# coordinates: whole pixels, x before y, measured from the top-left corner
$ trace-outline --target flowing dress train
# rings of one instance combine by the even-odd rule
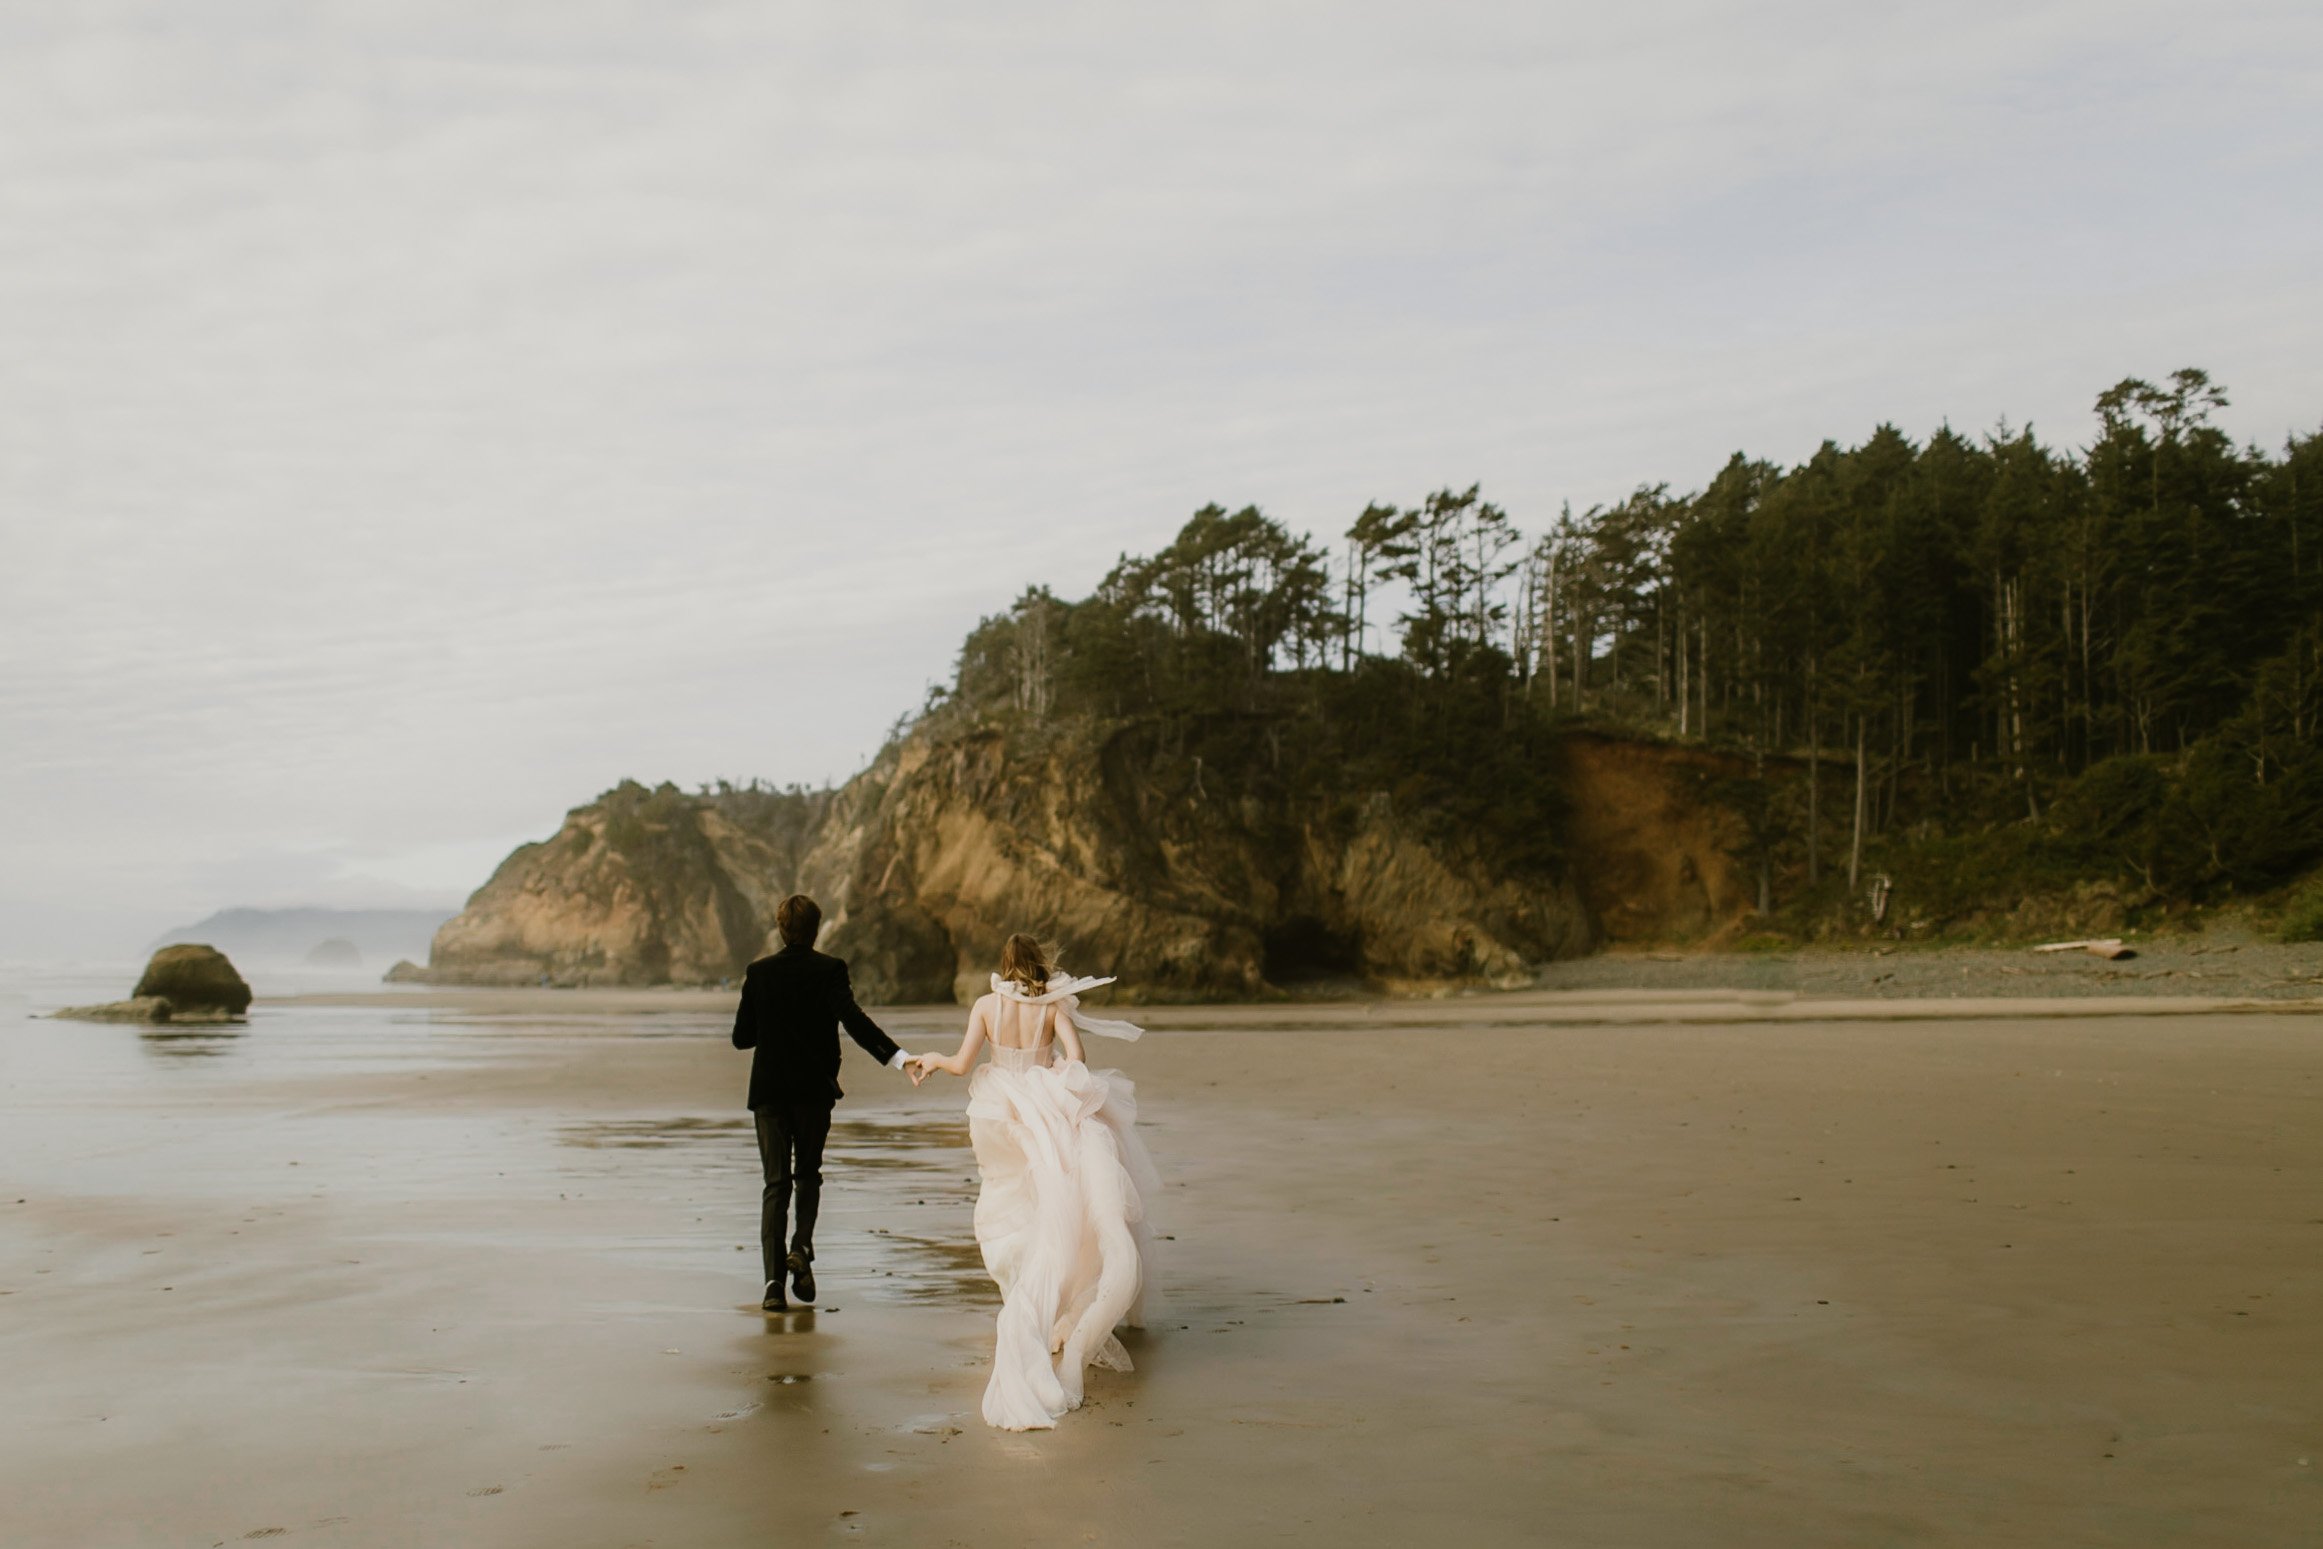
[[[1002,1295],[992,1372],[981,1406],[986,1423],[1008,1430],[1048,1428],[1082,1401],[1084,1368],[1091,1365],[1128,1372],[1132,1363],[1114,1332],[1118,1326],[1142,1327],[1152,1250],[1147,1204],[1158,1195],[1158,1179],[1138,1134],[1134,1084],[1118,1070],[1091,1070],[1084,1061],[1057,1061],[1053,1038],[1029,1049],[992,1044],[990,1061],[973,1071],[967,1112],[982,1183],[973,1221],[985,1264]],[[1135,1036],[1127,1024],[1098,1024],[1109,1036]]]

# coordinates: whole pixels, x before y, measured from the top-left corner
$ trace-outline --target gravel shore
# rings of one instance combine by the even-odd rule
[[[2040,953],[2025,947],[2001,948],[1902,945],[1840,949],[1816,947],[1769,953],[1618,950],[1546,966],[1537,977],[1539,989],[1770,990],[1848,998],[2048,997],[2177,995],[2298,999],[2323,994],[2323,944],[2288,945],[2249,935],[2220,932],[2194,937],[2124,938],[2136,956],[2111,961],[2079,952]]]

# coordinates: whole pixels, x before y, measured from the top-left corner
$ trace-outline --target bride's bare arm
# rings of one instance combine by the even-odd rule
[[[1054,1024],[1055,1034],[1063,1058],[1069,1061],[1084,1061],[1084,1053],[1078,1030],[1069,1011],[1060,1006],[1055,1011]]]
[[[915,1086],[933,1070],[941,1069],[957,1076],[965,1075],[987,1034],[987,1007],[985,999],[980,999],[972,1009],[967,1028],[957,1051],[951,1057],[925,1053],[913,1057],[909,1064],[910,1073]]]

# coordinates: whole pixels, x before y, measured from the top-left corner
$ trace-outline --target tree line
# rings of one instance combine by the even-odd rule
[[[1901,834],[2023,822],[2074,827],[2080,864],[2143,874],[2156,888],[2267,885],[2323,853],[2323,443],[2295,436],[2279,451],[2237,446],[2211,420],[2227,395],[2199,369],[2154,383],[2128,378],[2097,396],[2092,441],[2064,450],[2006,425],[1977,437],[1942,427],[1920,444],[1886,424],[1853,448],[1829,441],[1793,467],[1737,453],[1694,494],[1659,483],[1526,534],[1474,484],[1402,504],[1370,503],[1329,546],[1252,508],[1204,507],[1155,555],[1123,558],[1089,598],[1069,603],[1037,588],[968,637],[948,699],[961,711],[1358,722],[1370,745],[1409,753],[1449,734],[1475,740],[1583,721],[1728,749],[1799,772],[1797,797],[1764,797],[1759,841],[1812,890],[1833,874],[1860,883],[1868,849]]]

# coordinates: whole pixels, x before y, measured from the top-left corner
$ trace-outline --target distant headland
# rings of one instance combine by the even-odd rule
[[[344,968],[383,967],[400,959],[425,957],[434,934],[454,913],[444,909],[351,909],[298,907],[222,909],[195,923],[166,931],[149,944],[148,951],[176,944],[206,943],[239,960],[271,963],[291,963]]]

